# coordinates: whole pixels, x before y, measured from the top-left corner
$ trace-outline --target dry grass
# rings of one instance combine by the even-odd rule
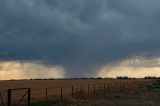
[[[22,80],[4,81],[0,81],[0,89],[7,89],[20,88],[31,87],[32,89],[36,89],[53,88],[67,88],[72,86],[76,86],[92,84],[96,84],[96,85],[100,84],[109,83],[113,84],[113,86],[117,86],[116,84],[124,84],[128,85],[127,84],[132,86],[133,88],[137,86],[138,83],[139,84],[146,84],[151,83],[156,80],[146,80],[142,79],[136,80],[124,80],[108,79],[83,79],[85,80],[81,79],[83,80]],[[132,85],[135,84],[136,84],[136,85]],[[113,87],[115,88],[117,87]]]
[[[87,104],[82,102],[78,104],[79,100],[95,101],[93,102],[87,102],[89,106],[89,104],[95,106],[104,106],[99,104],[106,104],[106,105],[114,103],[123,104],[124,100],[128,102],[124,102],[130,104],[132,100],[133,102],[139,100],[143,99],[142,105],[144,103],[149,103],[145,101],[151,101],[150,98],[144,99],[146,96],[150,97],[154,97],[155,95],[154,93],[150,92],[145,92],[140,91],[140,88],[145,86],[148,85],[152,85],[156,80],[137,79],[129,80],[106,79],[80,79],[78,80],[33,80],[5,81],[0,81],[0,89],[7,89],[22,88],[26,88],[30,87],[32,89],[31,94],[32,101],[45,101],[46,95],[46,89],[47,87],[48,95],[48,101],[59,101],[60,99],[61,93],[61,89],[59,88],[63,88],[63,99],[72,100],[70,101],[80,106]],[[16,101],[17,97],[19,100],[22,95],[23,97],[24,91],[16,91],[12,92],[13,101]],[[72,87],[73,85],[74,93],[72,98],[72,96]],[[76,99],[78,99],[78,103],[77,101]],[[103,99],[103,100],[100,99],[104,98]]]

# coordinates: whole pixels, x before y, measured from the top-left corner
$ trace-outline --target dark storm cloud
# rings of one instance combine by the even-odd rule
[[[83,76],[87,73],[95,73],[91,72],[101,65],[118,61],[130,57],[130,56],[143,55],[150,58],[152,57],[159,56],[160,35],[160,5],[159,7],[160,1],[158,0],[119,0],[121,1],[113,0],[42,0],[1,0],[0,3],[0,60],[21,60],[25,61],[27,60],[40,61],[46,64],[51,65],[61,65],[65,67],[68,71],[68,76]]]

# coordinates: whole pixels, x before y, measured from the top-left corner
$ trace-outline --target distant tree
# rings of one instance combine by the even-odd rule
[[[102,77],[98,77],[97,79],[104,79]]]
[[[155,76],[145,76],[144,79],[159,79]]]
[[[117,79],[131,79],[129,77],[125,76],[117,76]]]

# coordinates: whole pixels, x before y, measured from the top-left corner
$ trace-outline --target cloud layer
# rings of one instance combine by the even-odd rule
[[[40,61],[44,64],[49,65],[60,65],[64,67],[67,71],[67,77],[88,76],[93,76],[96,74],[96,70],[100,68],[104,64],[116,63],[117,62],[133,56],[143,56],[147,58],[154,58],[159,56],[160,35],[160,20],[159,22],[160,16],[160,0],[123,0],[119,1],[115,0],[96,0],[92,1],[88,0],[22,0],[1,0],[0,3],[0,59],[7,61],[15,60],[28,61]]]
[[[112,77],[116,78],[118,76],[125,76],[139,78],[144,78],[146,76],[154,76],[159,77],[160,75],[160,58],[153,58],[151,59],[139,57],[135,57],[133,58],[134,57],[124,60],[118,62],[117,64],[113,65],[114,64],[110,65],[105,65],[101,67],[97,73],[97,78],[98,76],[105,77]]]
[[[40,64],[29,62],[12,61],[2,61],[4,62],[0,62],[0,80],[17,79],[27,79],[34,78],[32,79],[39,78],[41,79],[46,78],[64,78],[65,76],[65,69],[64,71],[63,67],[59,66],[48,66],[48,67],[42,64]]]

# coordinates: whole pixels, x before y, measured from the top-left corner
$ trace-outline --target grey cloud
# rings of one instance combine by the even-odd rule
[[[0,60],[21,60],[25,61],[27,60],[40,61],[48,65],[60,65],[64,66],[68,71],[68,77],[75,76],[84,76],[88,73],[94,75],[95,70],[101,65],[119,61],[132,56],[145,54],[146,57],[150,58],[158,56],[159,52],[160,32],[159,30],[160,26],[160,6],[159,8],[160,0],[133,0],[123,0],[119,1],[115,0],[93,0],[95,1],[87,0],[20,0],[0,0]]]

